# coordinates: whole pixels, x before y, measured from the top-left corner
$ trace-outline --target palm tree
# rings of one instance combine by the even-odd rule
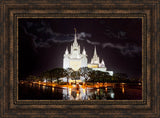
[[[89,73],[93,70],[87,67],[83,67],[79,69],[80,75],[84,77],[85,78],[85,82],[87,85],[87,81],[89,76],[88,77]]]
[[[95,80],[99,82],[99,83],[103,81],[104,76],[104,72],[100,71],[96,71],[95,76]]]
[[[67,74],[66,72],[67,80],[67,84],[69,83],[68,80],[70,76],[71,78],[71,72],[72,74],[73,70],[72,68],[67,68],[66,70]]]
[[[76,84],[76,80],[75,77],[76,79],[76,72],[74,70],[71,74],[71,78],[74,79],[75,79],[75,81]]]
[[[90,79],[93,83],[93,86],[95,81],[95,80],[97,76],[96,73],[98,73],[94,70],[93,70],[91,71],[90,71],[88,75],[90,78]]]
[[[111,77],[108,72],[102,72],[103,77],[102,80],[104,86],[104,83],[108,81]]]
[[[50,71],[46,70],[48,71],[45,71],[46,82],[48,82],[50,78]]]
[[[51,69],[52,77],[55,77],[57,80],[58,85],[59,83],[59,78],[61,77],[65,77],[66,75],[66,70],[65,70],[62,68],[56,68],[52,70]]]
[[[46,73],[44,72],[42,72],[40,76],[42,77],[42,80],[47,82]]]
[[[75,85],[76,83],[76,78],[77,80],[80,76],[80,75],[79,71],[73,71],[71,74],[71,78],[75,80]]]

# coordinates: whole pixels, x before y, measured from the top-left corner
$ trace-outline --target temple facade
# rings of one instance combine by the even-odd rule
[[[75,32],[74,41],[72,45],[71,46],[70,53],[67,47],[66,50],[64,54],[63,63],[63,67],[64,69],[71,68],[75,71],[76,71],[80,68],[85,67],[92,68],[93,70],[104,71],[102,72],[107,72],[111,75],[113,75],[113,71],[108,71],[106,67],[103,58],[101,62],[100,63],[100,59],[97,54],[96,48],[95,46],[94,51],[93,58],[92,58],[90,63],[88,63],[87,55],[85,50],[84,48],[81,54],[80,46],[77,41],[76,30]]]
[[[80,68],[83,67],[87,67],[87,62],[88,64],[87,59],[87,57],[85,49],[84,48],[81,54],[80,51],[80,46],[77,41],[77,40],[76,31],[75,34],[73,45],[72,43],[71,48],[70,54],[67,47],[66,49],[63,60],[63,67],[64,69],[71,68],[76,71]]]

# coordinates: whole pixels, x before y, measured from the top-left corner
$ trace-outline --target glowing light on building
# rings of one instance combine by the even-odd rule
[[[80,68],[83,67],[87,67],[87,57],[85,49],[84,48],[82,53],[80,53],[80,46],[77,41],[76,30],[75,31],[75,35],[73,44],[71,45],[71,49],[70,54],[67,47],[66,49],[63,60],[63,67],[64,69],[71,68],[75,71],[76,71]]]
[[[69,80],[69,83],[75,83],[75,80]],[[76,80],[77,84],[78,83],[82,82],[82,80]]]
[[[108,71],[106,67],[103,58],[101,62],[100,63],[100,58],[98,57],[96,48],[95,46],[94,51],[93,58],[92,58],[90,63],[88,63],[87,55],[85,50],[84,47],[82,52],[81,54],[80,47],[80,46],[77,41],[76,30],[75,31],[74,41],[73,44],[72,43],[71,48],[70,53],[67,47],[66,50],[64,54],[63,63],[63,67],[64,69],[71,68],[75,71],[77,71],[79,68],[84,67],[93,68],[91,69],[100,71],[107,72],[112,76],[113,75],[113,71]]]
[[[78,71],[78,70],[81,66],[81,61],[71,60],[70,61],[70,69],[71,67],[74,71]]]
[[[88,68],[98,68],[98,65],[88,64]]]

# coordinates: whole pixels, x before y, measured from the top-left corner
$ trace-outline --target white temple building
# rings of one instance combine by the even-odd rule
[[[70,54],[67,48],[64,55],[63,63],[63,67],[64,69],[71,68],[76,71],[80,68],[83,67],[87,67],[87,57],[85,49],[83,49],[82,55],[80,52],[80,47],[77,42],[77,37],[75,32],[75,34],[74,41],[72,45],[71,46],[71,52]]]
[[[102,60],[100,64],[100,60],[97,54],[96,47],[94,49],[94,54],[92,59],[91,60],[91,64],[90,62],[87,66],[88,68],[92,68],[93,70],[104,71],[102,72],[107,72],[112,76],[113,75],[113,71],[108,71],[106,67],[103,59]]]
[[[92,68],[93,70],[97,70],[105,72],[108,72],[111,76],[113,75],[113,71],[108,71],[106,67],[103,58],[101,62],[100,61],[100,60],[97,54],[96,47],[94,49],[94,53],[93,58],[92,58],[90,63],[88,63],[87,55],[85,49],[83,49],[82,54],[80,50],[80,45],[78,45],[76,33],[76,30],[75,32],[74,41],[72,45],[71,46],[70,54],[68,48],[66,48],[66,49],[63,60],[63,67],[64,69],[71,68],[75,71],[76,71],[80,68],[85,67]]]

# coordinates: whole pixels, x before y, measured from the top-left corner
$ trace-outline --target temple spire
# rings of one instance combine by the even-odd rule
[[[67,46],[65,53],[66,55],[69,54],[68,48]]]
[[[97,54],[96,47],[95,45],[94,52],[94,57],[97,57]]]
[[[74,28],[75,32],[76,35],[76,28]]]
[[[103,58],[101,64],[103,64],[105,67],[105,65]]]
[[[83,50],[82,54],[85,55],[86,55],[86,52],[84,47]]]
[[[76,28],[74,28],[75,31],[74,42],[73,44],[76,45],[78,45],[77,41]]]

